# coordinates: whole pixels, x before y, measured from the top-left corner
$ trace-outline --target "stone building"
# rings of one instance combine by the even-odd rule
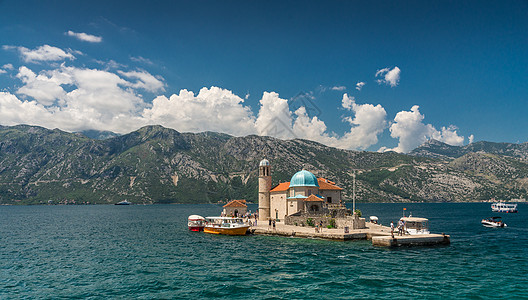
[[[247,210],[246,200],[233,200],[231,201],[222,207],[224,208],[222,214],[224,216],[241,216],[245,214],[246,214]]]
[[[281,183],[271,188],[271,173],[269,161],[264,159],[260,162],[259,169],[259,220],[265,220],[272,218],[281,221],[287,216],[300,213],[301,212],[317,214],[328,212],[328,208],[345,208],[342,204],[342,189],[333,182],[324,178],[318,178],[312,173],[306,170],[302,170],[293,175],[290,182]]]

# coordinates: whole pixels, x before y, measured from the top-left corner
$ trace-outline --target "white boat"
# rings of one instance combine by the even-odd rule
[[[507,225],[502,221],[501,217],[489,217],[491,218],[484,219],[483,218],[481,222],[483,226],[488,227],[500,228],[507,227]]]
[[[426,234],[430,234],[430,231],[428,229],[428,219],[424,218],[412,217],[402,217],[400,220],[404,222],[404,231],[406,234],[413,235]]]
[[[213,234],[232,235],[245,235],[249,228],[249,225],[244,223],[243,218],[229,217],[206,217],[206,223],[204,228],[204,232]]]
[[[197,215],[190,215],[188,218],[188,226],[189,230],[194,231],[203,231],[205,226],[205,218],[201,216]]]
[[[502,202],[496,202],[491,204],[491,208],[493,212],[513,213],[517,213],[517,204],[506,203]]]
[[[133,203],[126,200],[122,200],[124,201],[121,201],[117,203],[114,204],[116,205],[132,205]]]

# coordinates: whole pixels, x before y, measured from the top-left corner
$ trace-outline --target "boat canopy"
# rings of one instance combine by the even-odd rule
[[[188,218],[189,221],[196,221],[205,220],[205,218],[201,216],[197,215],[190,215]]]
[[[370,220],[373,221],[378,221],[378,217],[376,216],[370,216]]]
[[[213,220],[243,220],[242,218],[232,217],[206,217],[206,219]]]
[[[400,220],[407,222],[428,222],[428,220],[427,218],[411,217],[402,217]]]

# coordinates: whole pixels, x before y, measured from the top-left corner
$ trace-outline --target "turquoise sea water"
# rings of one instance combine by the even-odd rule
[[[84,206],[0,206],[0,299],[38,298],[43,299],[72,298],[104,299],[111,298],[167,299],[184,298],[282,299],[419,298],[435,299],[442,298],[528,298],[528,204],[519,204],[519,214],[500,214],[509,227],[504,229],[486,228],[480,225],[480,219],[493,215],[489,204],[357,204],[365,216],[376,214],[385,225],[400,218],[404,206],[415,216],[429,217],[431,232],[451,234],[451,246],[389,249],[373,247],[370,241],[341,242],[294,238],[255,236],[234,237],[210,235],[187,231],[186,218],[189,214],[218,215],[222,207],[215,205]]]

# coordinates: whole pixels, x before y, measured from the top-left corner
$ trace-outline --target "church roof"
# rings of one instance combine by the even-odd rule
[[[323,202],[324,200],[312,194],[313,195],[308,196],[304,201],[317,202]]]
[[[308,171],[304,170],[301,170],[293,175],[290,182],[290,187],[298,187],[309,186],[318,187],[319,185],[316,176],[312,173]]]
[[[282,182],[284,183],[279,183],[278,185],[273,188],[272,188],[270,192],[278,192],[287,191],[289,189],[290,183],[291,182]]]
[[[321,190],[343,190],[343,189],[335,185],[335,183],[324,178],[318,178],[319,188]]]
[[[222,207],[247,207],[246,202],[246,200],[233,200],[231,201]]]

